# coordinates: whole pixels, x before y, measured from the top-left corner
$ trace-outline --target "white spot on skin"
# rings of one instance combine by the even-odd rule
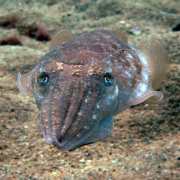
[[[114,93],[107,97],[106,96],[107,101],[106,99],[106,105],[109,106],[111,101],[117,99],[117,98],[119,94],[119,90],[117,84],[114,91]]]
[[[108,73],[112,72],[112,68],[111,70],[110,66],[106,72],[110,72]]]
[[[46,143],[51,144],[52,144],[52,140],[51,137],[46,137],[48,138],[44,137],[46,142]]]
[[[140,83],[139,86],[141,92],[145,92],[147,88],[147,85],[145,84]]]
[[[125,71],[125,75],[129,78],[131,78],[132,77],[131,73],[130,73],[127,71]]]
[[[42,65],[39,70],[41,72],[43,72]]]
[[[81,116],[83,114],[80,112],[79,111],[78,116]]]
[[[98,110],[100,107],[98,103],[96,107],[97,107]]]
[[[84,126],[84,129],[90,129],[89,126]]]
[[[45,107],[44,109],[40,110],[45,113],[46,111]]]
[[[118,86],[116,84],[115,95],[118,96],[119,92]]]
[[[133,59],[133,56],[131,54],[127,54],[126,57],[126,58]]]
[[[143,65],[144,63],[147,67],[148,63],[146,59],[140,52],[140,51],[134,48],[133,48],[137,53],[141,61],[142,63],[143,61]]]

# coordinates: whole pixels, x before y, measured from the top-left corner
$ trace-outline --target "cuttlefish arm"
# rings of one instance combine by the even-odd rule
[[[163,96],[162,92],[156,91],[160,86],[161,83],[165,77],[166,74],[169,68],[169,60],[167,54],[164,50],[160,41],[156,39],[156,41],[155,39],[150,47],[143,47],[138,50],[138,53],[141,60],[146,62],[147,63],[150,75],[150,82],[148,90],[146,91],[144,95],[140,97],[131,103],[130,105],[135,105],[145,101],[149,103],[153,104],[157,103],[162,100]]]

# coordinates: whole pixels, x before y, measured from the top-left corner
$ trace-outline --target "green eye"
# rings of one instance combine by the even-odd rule
[[[48,83],[49,79],[49,77],[47,73],[44,72],[38,76],[37,81],[39,85],[44,86]]]
[[[110,73],[108,72],[104,74],[104,82],[106,86],[108,86],[112,85],[114,81],[114,76]]]

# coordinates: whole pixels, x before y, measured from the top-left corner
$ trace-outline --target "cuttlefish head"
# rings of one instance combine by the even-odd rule
[[[112,133],[113,125],[112,115],[118,106],[118,87],[115,79],[109,68],[104,64],[100,64],[70,65],[54,61],[50,61],[45,63],[42,61],[30,72],[23,75],[18,74],[18,79],[19,89],[24,92],[34,94],[37,105],[40,110],[39,118],[42,129],[43,135],[47,143],[53,144],[63,151],[72,150],[80,146],[99,141],[108,137]]]

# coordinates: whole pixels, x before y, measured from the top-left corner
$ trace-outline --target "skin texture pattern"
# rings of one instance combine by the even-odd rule
[[[127,38],[123,32],[116,30],[107,31],[100,29],[85,34],[75,38],[69,31],[64,30],[59,32],[52,40],[51,49],[29,73],[22,75],[18,72],[18,87],[22,92],[33,95],[40,112],[39,117],[43,135],[47,143],[56,145],[62,151],[73,150],[83,145],[100,141],[106,138],[112,133],[113,127],[113,116],[118,114],[129,107],[145,101],[149,103],[156,103],[160,101],[163,96],[161,92],[155,91],[160,85],[168,70],[168,58],[159,41],[155,39],[151,47],[145,47],[137,49],[127,44]]]

